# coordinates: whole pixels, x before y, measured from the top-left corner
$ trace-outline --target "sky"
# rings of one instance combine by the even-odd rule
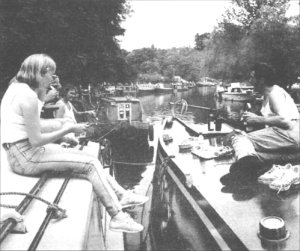
[[[146,47],[151,47],[153,44],[156,48],[167,49],[174,47],[194,47],[195,44],[194,39],[197,33],[201,34],[207,32],[211,32],[224,12],[226,7],[230,6],[230,0],[129,0],[133,13],[120,25],[126,30],[124,36],[118,37],[121,48],[129,51]],[[299,13],[299,4],[298,0],[292,0],[292,6],[288,14],[295,15]]]

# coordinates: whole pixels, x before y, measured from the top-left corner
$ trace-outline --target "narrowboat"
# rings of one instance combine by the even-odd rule
[[[98,142],[99,139],[105,139],[109,140],[110,144],[112,159],[116,162],[124,162],[129,163],[137,149],[138,149],[144,154],[141,154],[141,162],[143,162],[142,158],[150,159],[153,154],[153,147],[150,146],[150,141],[153,141],[154,135],[153,125],[143,117],[143,108],[139,99],[128,95],[129,96],[102,95],[93,102],[91,91],[86,90],[86,92],[82,91],[80,92],[84,93],[78,101],[73,103],[78,110],[85,110],[94,109],[96,113],[96,117],[94,118],[90,116],[86,117],[82,117],[78,116],[78,121],[88,121],[90,124],[90,129],[87,136],[90,140]]]
[[[117,162],[131,157],[129,156],[136,152],[135,149],[138,149],[143,152],[147,159],[151,158],[152,150],[149,143],[154,139],[154,132],[153,125],[143,118],[143,107],[142,107],[139,99],[130,96],[124,97],[118,97],[114,96],[110,97],[101,98],[99,102],[96,115],[97,119],[93,126],[95,138],[103,137],[103,134],[109,140],[110,140],[114,157],[112,158]],[[123,152],[125,156],[120,156]]]
[[[300,250],[299,231],[299,198],[300,193],[298,187],[279,193],[272,190],[267,186],[254,181],[250,184],[232,186],[223,186],[220,181],[221,177],[229,172],[229,167],[235,161],[232,152],[228,151],[224,154],[219,154],[224,147],[227,135],[234,129],[223,122],[221,131],[209,131],[206,124],[188,124],[179,118],[167,119],[163,122],[161,132],[158,142],[155,171],[153,180],[151,212],[149,218],[149,240],[152,250]],[[193,150],[181,151],[179,146],[188,140],[194,146]],[[297,159],[299,165],[300,158]]]

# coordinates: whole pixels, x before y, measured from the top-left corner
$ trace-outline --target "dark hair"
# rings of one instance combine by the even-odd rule
[[[75,90],[77,93],[77,88],[76,86],[71,84],[66,84],[68,85],[63,86],[61,90],[61,97],[65,97],[70,90]]]
[[[254,64],[254,71],[255,77],[256,79],[260,78],[264,78],[264,84],[267,86],[273,86],[275,83],[275,72],[274,68],[270,65],[266,63],[262,62],[261,62]]]

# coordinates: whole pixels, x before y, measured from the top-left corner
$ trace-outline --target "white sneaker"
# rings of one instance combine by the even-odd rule
[[[127,208],[129,207],[141,205],[147,202],[149,198],[145,196],[136,194],[129,192],[120,200],[120,204],[122,205],[122,208]]]
[[[283,166],[281,165],[273,165],[273,167],[268,171],[262,175],[258,177],[258,182],[265,184],[269,184],[273,182],[275,180],[281,177],[286,171],[287,170],[291,168],[292,166],[289,162],[288,164]]]
[[[134,221],[128,214],[123,212],[119,212],[117,215],[112,218],[109,224],[109,229],[113,231],[131,233],[137,233],[143,231],[144,227],[140,224]]]
[[[285,173],[279,178],[275,180],[271,183],[269,185],[270,188],[278,191],[278,193],[282,191],[286,191],[290,189],[291,185],[296,185],[300,183],[300,165],[295,165],[297,166],[293,166],[285,171]]]

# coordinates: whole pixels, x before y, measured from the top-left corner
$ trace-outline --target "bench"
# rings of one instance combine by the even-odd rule
[[[83,179],[71,178],[68,182],[58,204],[58,206],[66,210],[67,217],[60,220],[51,219],[45,230],[40,230],[47,212],[48,205],[38,200],[33,199],[23,214],[28,232],[23,234],[9,233],[0,244],[0,250],[41,250],[104,250],[109,249],[120,250],[124,250],[123,243],[123,234],[113,232],[108,230],[108,223],[109,219],[108,215],[94,193],[90,182]],[[16,174],[11,171],[7,162],[5,150],[1,146],[1,169],[0,192],[19,192],[28,193],[38,181],[40,177],[27,177]],[[65,180],[65,176],[59,178],[48,176],[46,181],[37,195],[38,196],[52,203],[55,199],[61,187]],[[12,195],[14,196],[1,196],[1,204],[19,205],[25,196]],[[99,144],[90,142],[82,150],[97,157],[98,155]],[[38,238],[37,233],[43,233]]]

